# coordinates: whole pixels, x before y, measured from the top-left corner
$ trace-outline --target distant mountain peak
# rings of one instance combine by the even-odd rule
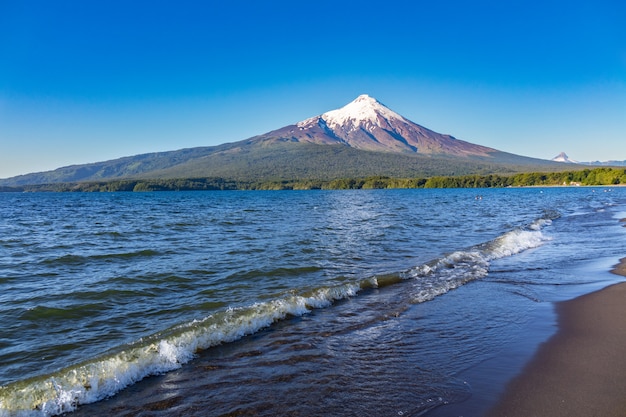
[[[565,152],[561,152],[561,153],[555,157],[551,160],[555,162],[572,163],[578,163],[578,162],[571,159],[568,156]]]

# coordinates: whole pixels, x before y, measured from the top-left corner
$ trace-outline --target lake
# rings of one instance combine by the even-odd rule
[[[555,331],[552,303],[598,289],[622,279],[607,272],[626,252],[626,230],[618,220],[626,218],[626,188],[570,187],[564,188],[166,192],[151,193],[0,193],[0,416],[105,415],[335,415],[423,415],[448,404],[467,404],[467,415],[480,415],[507,380],[517,372],[539,343]],[[508,358],[510,362],[501,373],[477,376],[480,365]]]

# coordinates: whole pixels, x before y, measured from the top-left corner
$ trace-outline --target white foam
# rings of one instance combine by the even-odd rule
[[[492,260],[514,255],[526,250],[540,246],[548,239],[538,230],[518,230],[516,231],[510,232],[498,238],[490,245],[490,249],[486,254],[488,260]]]

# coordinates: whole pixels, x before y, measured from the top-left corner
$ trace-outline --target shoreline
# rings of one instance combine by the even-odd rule
[[[617,283],[602,289],[556,305],[558,332],[539,347],[531,360],[516,377],[509,381],[497,403],[486,415],[491,417],[544,416],[601,416],[606,417],[626,415],[626,283]],[[610,272],[626,277],[626,257],[622,259]]]

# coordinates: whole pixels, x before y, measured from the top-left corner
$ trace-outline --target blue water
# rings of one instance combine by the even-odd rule
[[[525,189],[114,193],[0,193],[0,416],[47,416],[74,410],[75,415],[147,413],[151,415],[420,415],[444,404],[461,403],[476,394],[461,372],[493,357],[512,344],[535,317],[537,307],[596,289],[618,279],[607,272],[626,252],[625,230],[619,220],[626,217],[626,188],[529,188]]]

